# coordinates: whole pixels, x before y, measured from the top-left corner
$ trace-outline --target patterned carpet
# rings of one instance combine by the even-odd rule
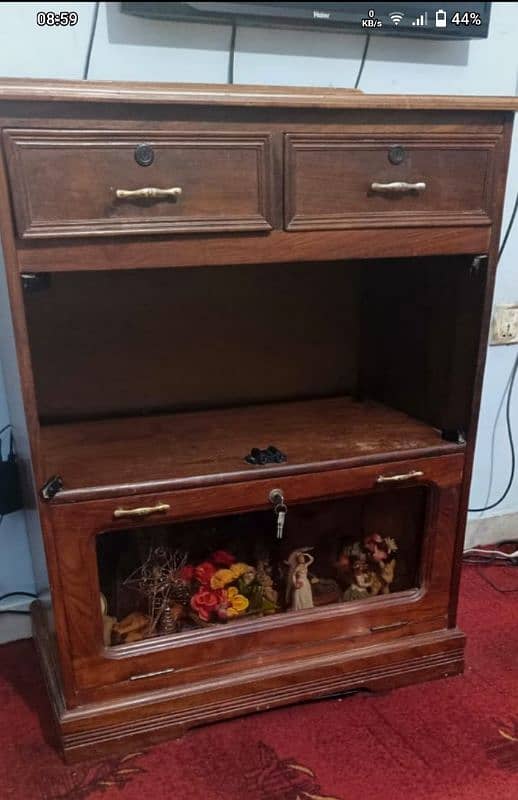
[[[482,574],[517,592],[500,593],[490,586],[474,566],[464,568],[459,624],[468,635],[466,675],[374,696],[361,695],[318,702],[252,716],[199,729],[178,740],[102,763],[65,767],[46,741],[49,709],[30,640],[0,647],[0,769],[0,796],[1,800],[252,800],[498,800],[518,800],[518,569],[487,567]]]

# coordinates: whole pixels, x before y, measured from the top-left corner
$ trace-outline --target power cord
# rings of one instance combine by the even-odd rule
[[[512,540],[504,540],[496,544],[497,548],[507,545],[514,548],[513,552],[507,553],[501,549],[472,548],[464,552],[464,564],[476,567],[479,577],[492,588],[499,593],[504,594],[518,592],[518,586],[506,588],[499,585],[484,573],[481,567],[514,567],[518,566],[518,555],[517,542]]]
[[[234,73],[235,51],[236,37],[237,27],[235,21],[232,26],[229,48],[228,73],[227,79],[229,84],[234,84]]]
[[[91,27],[83,73],[83,80],[86,80],[88,77],[93,46],[93,43],[97,25],[100,3],[101,2],[95,2],[94,8]]]
[[[504,491],[498,500],[479,508],[468,508],[468,511],[474,513],[481,513],[492,509],[501,504],[508,495],[514,481],[516,466],[516,457],[511,418],[511,405],[514,385],[518,368],[518,355],[517,353],[512,369],[507,391],[506,410],[506,425],[511,454],[511,468],[508,482]]]
[[[10,592],[0,596],[0,602],[11,597],[19,596],[23,597],[27,597],[33,599],[37,598],[37,594],[21,591],[17,591],[13,592]],[[29,615],[31,612],[28,610],[12,609],[4,609],[0,608],[0,614]]]
[[[14,592],[10,592],[1,596],[0,597],[0,602],[11,597],[18,596],[22,596],[34,599],[38,597],[35,594],[22,591],[16,591]],[[0,609],[0,614],[20,614],[25,615],[31,612],[23,610]],[[2,436],[7,430],[12,429],[12,424],[8,423],[0,429],[0,436]],[[0,515],[0,526],[3,521],[4,515]]]
[[[0,436],[2,436],[7,430],[12,429],[12,424],[8,423],[0,429]],[[0,526],[2,525],[4,516],[2,513],[0,516]]]
[[[365,63],[368,50],[370,42],[370,34],[366,35],[366,39],[357,76],[355,81],[354,88],[358,88],[362,74]]]
[[[516,470],[516,457],[511,418],[511,405],[514,386],[518,369],[518,353],[512,368],[507,386],[506,413],[506,425],[511,454],[511,468],[508,482],[504,491],[498,500],[479,508],[467,508],[470,513],[481,513],[493,509],[502,503],[509,493],[513,484]],[[497,258],[497,265],[499,263],[507,243],[518,211],[518,195],[517,193],[510,219],[499,250]]]

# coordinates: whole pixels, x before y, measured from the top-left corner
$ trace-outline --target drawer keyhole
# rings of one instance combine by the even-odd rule
[[[154,160],[154,151],[152,147],[148,144],[138,144],[135,148],[134,156],[137,163],[141,166],[148,166],[152,164]]]

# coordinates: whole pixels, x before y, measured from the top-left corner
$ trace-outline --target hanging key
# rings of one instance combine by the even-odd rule
[[[276,531],[277,539],[282,539],[283,535],[287,510],[287,506],[282,491],[278,489],[275,489],[270,492],[269,498],[274,507],[274,513],[276,516]]]
[[[277,517],[277,539],[283,539],[283,533],[286,515],[287,513],[287,509],[285,505],[283,505],[276,509]]]

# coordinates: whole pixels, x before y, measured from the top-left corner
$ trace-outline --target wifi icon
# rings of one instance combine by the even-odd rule
[[[393,12],[388,15],[392,22],[394,26],[398,26],[402,20],[404,16],[404,13],[400,12]]]

